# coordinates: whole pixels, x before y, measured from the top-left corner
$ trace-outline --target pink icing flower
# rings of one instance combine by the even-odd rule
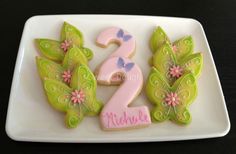
[[[176,45],[173,45],[172,48],[172,49],[175,53],[178,49]]]
[[[74,90],[71,94],[71,100],[74,104],[78,104],[76,103],[80,104],[84,102],[85,100],[85,95],[83,91],[81,90]]]
[[[67,40],[64,40],[64,42],[62,42],[60,47],[65,51],[63,52],[67,52],[67,51],[71,45],[71,41]]]
[[[170,69],[169,72],[172,77],[174,77],[179,78],[183,73],[183,69],[179,66],[177,66],[173,65]]]
[[[62,75],[63,80],[65,81],[63,82],[70,83],[72,75],[71,71],[69,70],[65,71],[64,71]]]
[[[179,103],[179,98],[177,94],[178,93],[172,92],[171,92],[167,94],[165,98],[165,101],[168,105],[173,106],[180,104]]]

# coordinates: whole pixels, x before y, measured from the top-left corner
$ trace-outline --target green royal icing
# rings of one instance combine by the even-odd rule
[[[175,52],[174,53],[176,57],[177,60],[180,61],[193,53],[194,45],[194,44],[193,40],[191,36],[187,36],[176,40],[172,45],[168,37],[162,28],[158,26],[154,31],[152,34],[150,41],[150,45],[151,51],[155,54],[159,48],[163,46],[161,45],[168,44],[172,47],[175,48]],[[152,66],[152,63],[149,64]]]
[[[82,89],[85,93],[89,95],[90,96],[86,98],[87,100],[88,107],[90,108],[89,112],[86,114],[91,115],[96,115],[100,110],[102,106],[102,102],[96,99],[96,94],[97,84],[96,79],[92,72],[90,71],[86,65],[81,65],[81,66],[76,68],[73,73],[71,80],[70,86],[75,89]],[[95,102],[97,103],[94,103]]]
[[[90,70],[86,65],[81,64],[74,69],[72,76],[70,87],[67,85],[59,81],[47,78],[44,79],[44,88],[50,104],[56,109],[63,112],[66,112],[66,125],[70,128],[75,128],[82,120],[85,115],[97,115],[100,111],[102,107],[102,102],[97,100],[96,95],[96,87],[97,87],[95,78],[93,74]],[[74,105],[71,99],[71,94],[75,89],[80,90],[84,92],[85,96],[85,100],[83,103]]]
[[[158,70],[153,67],[149,75],[146,86],[146,92],[147,96],[152,103],[156,105],[151,112],[152,120],[154,122],[161,122],[169,119],[170,120],[180,124],[189,124],[191,121],[191,116],[188,110],[189,106],[196,97],[197,95],[197,87],[195,78],[192,73],[187,73],[182,76],[171,86],[168,83],[168,82]],[[178,105],[174,106],[172,106],[168,105],[165,101],[165,96],[170,92],[176,92],[180,100]]]
[[[150,45],[151,49],[154,54],[149,60],[149,64],[153,67],[149,75],[146,86],[146,92],[148,99],[156,106],[151,110],[152,121],[156,122],[160,122],[164,121],[168,119],[180,124],[187,124],[191,122],[191,115],[188,110],[188,106],[193,102],[197,95],[197,90],[196,79],[200,74],[202,69],[203,63],[203,57],[201,53],[197,53],[193,54],[194,45],[193,40],[191,36],[183,37],[176,41],[172,45],[168,37],[161,27],[157,27],[154,31],[151,37],[150,41]],[[168,105],[166,101],[167,94],[171,93],[176,93],[179,99],[179,104],[172,105]],[[173,69],[173,66],[180,67],[183,72],[181,72],[181,76],[177,78],[170,74],[170,68]]]
[[[153,53],[155,53],[159,47],[163,45],[163,43],[167,43],[166,42],[170,43],[170,41],[168,37],[164,31],[159,25],[154,31],[151,37],[150,42],[150,46]]]
[[[189,71],[193,73],[196,78],[198,78],[200,75],[202,70],[203,62],[203,57],[202,53],[194,53],[196,54],[192,54],[185,58],[180,62],[180,66],[186,70],[187,71]]]
[[[73,71],[73,68],[78,65],[82,64],[87,65],[88,62],[87,61],[86,57],[85,57],[80,49],[81,48],[73,47],[70,49],[69,49],[65,55],[62,66],[59,64],[55,62],[42,57],[36,57],[36,61],[38,69],[41,79],[47,78],[52,79],[54,79],[63,82],[63,80],[62,76],[63,72],[68,70]]]
[[[66,22],[64,22],[64,23],[61,30],[61,40],[59,41],[48,39],[36,39],[35,41],[38,49],[42,55],[51,60],[58,62],[62,62],[64,58],[65,54],[65,52],[61,47],[61,43],[66,40],[71,41],[71,47],[77,46],[82,52],[87,59],[87,60],[91,60],[93,57],[93,53],[90,49],[83,47],[83,36],[81,32],[75,27]]]
[[[193,53],[194,45],[193,40],[191,36],[186,36],[188,37],[184,37],[178,40],[173,43],[173,47],[174,45],[176,48],[175,54],[178,61],[180,61],[187,56]]]
[[[81,32],[73,26],[65,22],[64,23],[61,32],[61,41],[57,41],[48,39],[36,39],[36,44],[39,50],[46,58],[40,57],[36,57],[37,68],[41,78],[44,84],[44,89],[50,104],[53,107],[57,110],[66,113],[65,120],[66,126],[69,128],[75,128],[82,121],[84,116],[93,116],[99,114],[100,111],[103,105],[103,103],[96,98],[96,91],[97,85],[96,80],[93,74],[87,66],[89,60],[93,59],[93,52],[88,48],[83,47],[83,37]],[[72,102],[72,93],[76,90],[80,90],[84,94],[82,102]],[[68,80],[69,83],[63,79],[63,73],[68,71],[72,73],[71,81]],[[61,47],[61,43],[66,40],[70,43],[68,49],[64,51]]]
[[[49,59],[55,61],[61,62],[63,59],[65,54],[63,50],[60,47],[60,42],[58,41],[47,39],[36,39],[36,44],[38,48],[42,55],[43,55]]]
[[[69,52],[68,50],[65,56],[63,61],[62,66],[67,69],[72,70],[74,66],[76,66],[78,64],[82,64],[86,65],[88,64],[88,60],[87,59],[83,53],[81,49],[82,48],[79,48],[75,46],[71,48],[70,47]]]
[[[93,57],[93,53],[91,49],[84,47],[81,48],[81,49],[83,53],[88,60],[91,60]]]
[[[47,78],[57,80],[62,82],[63,81],[62,74],[65,70],[61,65],[45,58],[41,57],[36,57],[36,60],[38,71],[40,75],[41,79]]]
[[[73,45],[75,45],[79,47],[82,47],[84,42],[82,33],[75,27],[70,24],[66,22],[64,22],[63,26],[62,26],[60,39],[61,41],[68,40],[72,41],[73,43]]]
[[[154,55],[153,54],[152,61],[153,65],[160,73],[164,75],[164,76],[170,84],[171,86],[177,79],[178,78],[174,78],[169,74],[170,69],[173,65],[178,66],[179,66],[183,69],[183,73],[190,72],[192,72],[196,78],[197,77],[200,75],[202,69],[203,61],[203,57],[201,53],[197,53],[188,55],[187,57],[183,59],[178,61],[170,45],[171,44],[166,43],[159,47],[158,49]]]

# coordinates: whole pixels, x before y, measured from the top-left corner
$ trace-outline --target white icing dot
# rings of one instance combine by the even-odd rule
[[[187,84],[192,84],[192,81],[191,80],[187,80]]]
[[[194,63],[195,61],[195,64],[200,64],[200,60],[199,59],[195,59]]]
[[[44,41],[40,43],[41,46],[45,48],[50,48],[51,47],[50,43]]]

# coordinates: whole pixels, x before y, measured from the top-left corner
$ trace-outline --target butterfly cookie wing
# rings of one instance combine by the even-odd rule
[[[170,108],[168,107],[164,101],[166,94],[170,92],[170,88],[167,81],[165,79],[157,69],[153,67],[148,77],[146,85],[146,94],[148,98],[152,103],[156,105],[156,107],[151,111],[152,121],[155,122],[160,122],[168,119],[169,117]]]
[[[63,50],[62,50],[60,46],[61,46],[60,42],[58,41],[53,40],[49,39],[35,39],[36,45],[41,54],[47,58],[54,61],[61,62],[63,59],[65,54]]]
[[[172,84],[175,80],[176,79],[171,77],[169,72],[171,67],[176,64],[176,61],[175,56],[170,45],[171,44],[165,43],[159,48],[157,50],[153,56],[152,59],[153,66],[165,77],[169,84],[170,82],[171,86]]]
[[[88,64],[88,61],[86,57],[83,53],[81,49],[75,46],[74,46],[68,50],[65,56],[62,64],[65,69],[73,70],[73,68],[77,65],[83,64],[86,65]]]
[[[75,68],[72,75],[71,82],[70,84],[73,89],[80,89],[85,93],[85,97],[84,108],[87,114],[92,115],[99,113],[102,106],[102,103],[98,100],[96,98],[96,93],[97,85],[96,80],[93,74],[89,68],[88,67],[88,66],[81,64]]]
[[[117,31],[117,37],[119,38],[123,38],[124,34],[124,31],[122,29],[119,29],[118,33]]]
[[[67,40],[71,41],[73,45],[75,45],[79,47],[82,47],[84,42],[83,41],[83,36],[82,34],[77,28],[66,22],[65,21],[61,30],[61,41]]]
[[[117,63],[118,68],[120,68],[120,69],[124,67],[125,66],[125,62],[124,62],[123,58],[119,57]]]
[[[125,42],[129,41],[132,37],[131,35],[125,35],[124,34],[123,39]]]
[[[84,55],[87,59],[87,60],[91,60],[93,57],[93,53],[91,49],[84,47],[79,48],[81,49]]]
[[[174,84],[172,88],[172,90],[176,92],[179,98],[179,104],[174,107],[174,113],[171,118],[171,120],[181,124],[187,124],[191,122],[191,115],[188,109],[188,107],[193,101],[196,98],[197,94],[197,87],[196,80],[193,74],[192,73],[189,73],[185,74],[177,80]]]
[[[71,101],[71,94],[73,90],[65,84],[61,82],[51,79],[49,79],[45,78],[44,83],[44,87],[48,100],[52,107],[62,112],[66,112],[66,117],[65,119],[67,127],[71,128],[75,128],[82,120],[84,115],[83,116],[83,111],[82,111],[80,106],[75,106]]]
[[[133,68],[135,64],[131,62],[132,63],[127,63],[124,67],[127,73],[129,71]]]
[[[66,112],[69,108],[70,110],[70,105],[71,101],[70,98],[72,90],[72,89],[65,84],[61,82],[52,79],[46,78],[44,80],[44,87],[49,103],[55,108],[60,111]]]
[[[64,70],[62,66],[57,63],[54,62],[45,58],[41,57],[36,57],[36,60],[38,71],[40,75],[41,79],[47,78],[57,80],[62,82],[63,80],[62,75]]]
[[[165,43],[170,43],[170,41],[168,37],[164,31],[159,25],[154,31],[151,37],[150,42],[150,46],[153,53],[155,53],[159,47],[160,47]]]
[[[174,42],[173,45],[174,52],[178,61],[182,60],[184,58],[193,53],[194,45],[194,44],[193,40],[191,36],[186,36],[188,37],[184,37]]]
[[[196,78],[198,78],[200,76],[203,64],[203,57],[202,53],[194,53],[196,54],[191,54],[191,55],[182,60],[180,64],[182,68],[186,71],[193,73]]]

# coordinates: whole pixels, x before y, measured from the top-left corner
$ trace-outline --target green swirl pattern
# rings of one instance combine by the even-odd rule
[[[75,46],[79,48],[80,48],[82,56],[80,56],[81,61],[85,61],[84,62],[83,64],[87,64],[87,61],[92,59],[93,57],[93,53],[90,49],[83,46],[84,43],[82,34],[77,28],[66,22],[64,22],[61,31],[60,41],[49,39],[44,38],[36,39],[35,40],[36,45],[40,53],[47,58],[54,61],[58,62],[62,62],[64,59],[65,53],[66,53],[61,47],[61,43],[65,41],[66,40],[69,42],[71,42],[70,45],[69,49],[74,47]],[[82,59],[87,58],[86,61]]]
[[[163,75],[155,68],[153,67],[148,77],[146,87],[146,94],[150,101],[156,105],[152,111],[151,110],[152,121],[155,122],[161,122],[166,120],[169,119],[179,124],[187,124],[191,122],[191,116],[187,109],[188,107],[193,101],[196,97],[197,91],[197,87],[195,78],[193,74],[189,73],[185,74],[178,79],[174,82],[173,86],[169,86],[169,84],[165,79]],[[174,106],[167,105],[165,102],[165,96],[170,92],[175,92],[178,96],[180,100],[178,105]]]
[[[62,74],[64,70],[62,66],[54,62],[42,57],[36,57],[36,61],[38,69],[38,71],[40,75],[41,79],[47,78],[54,79],[59,81],[63,81],[62,76]]]
[[[73,45],[75,45],[79,47],[82,47],[84,42],[83,41],[83,36],[82,34],[77,28],[66,22],[65,21],[61,30],[61,41],[68,40],[72,41],[73,43]]]
[[[39,50],[42,54],[43,55],[47,58],[54,61],[61,62],[63,59],[65,54],[63,50],[60,47],[60,42],[58,41],[47,39],[36,39],[35,41],[37,46]]]
[[[62,64],[64,68],[71,70],[78,65],[82,64],[87,65],[88,63],[87,59],[83,53],[81,49],[75,46],[70,49],[69,50],[66,54],[65,56]]]

